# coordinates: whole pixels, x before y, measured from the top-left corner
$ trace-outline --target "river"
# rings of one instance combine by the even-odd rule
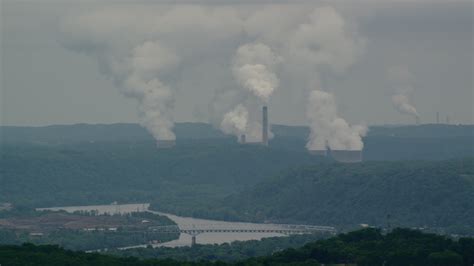
[[[149,210],[150,203],[141,203],[139,204],[123,204],[101,205],[79,206],[54,207],[48,208],[37,208],[38,211],[46,210],[57,211],[62,210],[71,213],[77,211],[96,211],[100,214],[108,213],[109,214],[125,214],[133,212],[142,212],[146,211],[165,216],[174,221],[181,229],[186,228],[201,227],[209,228],[213,227],[224,228],[250,228],[269,229],[282,228],[278,225],[270,224],[246,223],[238,222],[230,222],[214,220],[200,219],[189,217],[184,217],[166,213],[153,211]],[[202,244],[217,244],[228,243],[236,241],[259,240],[266,237],[284,236],[286,235],[275,233],[204,233],[197,236],[197,243]],[[191,243],[191,236],[186,234],[180,234],[179,239],[164,243],[156,244],[152,245],[155,247],[163,246],[170,247],[189,246]],[[139,246],[125,247],[126,248],[143,247],[147,245],[137,245]]]

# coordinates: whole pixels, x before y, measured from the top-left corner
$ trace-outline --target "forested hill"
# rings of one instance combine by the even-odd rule
[[[198,204],[211,198],[226,195],[254,185],[264,178],[275,175],[289,167],[323,161],[325,159],[312,156],[305,151],[291,151],[255,145],[240,145],[227,141],[190,143],[179,145],[172,149],[158,150],[152,141],[134,142],[104,142],[56,145],[9,144],[1,146],[0,167],[0,202],[10,202],[16,205],[24,205],[38,207],[46,207],[62,205],[77,205],[108,204],[113,201],[126,202],[148,202],[156,200],[163,204],[177,207],[182,204]]]
[[[144,128],[137,124],[118,123],[116,124],[86,124],[56,125],[35,127],[21,126],[0,126],[0,137],[2,142],[45,142],[54,143],[77,142],[100,141],[137,141],[152,140],[152,136]],[[370,126],[367,137],[424,138],[467,137],[474,138],[474,125],[425,124],[417,126]],[[206,123],[176,123],[174,130],[178,139],[201,139],[224,138],[232,138],[231,136],[223,134],[221,131]],[[277,138],[292,138],[306,140],[309,134],[309,128],[304,126],[296,126],[272,125],[272,131]]]
[[[299,249],[288,249],[268,257],[247,260],[246,265],[346,265],[371,266],[379,265],[394,266],[408,265],[415,266],[423,266],[427,265],[434,266],[469,266],[474,264],[474,238],[463,238],[456,241],[432,234],[424,234],[418,231],[403,229],[396,229],[385,235],[377,229],[365,229],[346,234],[342,234],[336,237],[311,243]]]
[[[218,265],[223,266],[227,265],[244,266],[248,265],[257,266],[276,265],[301,266],[310,265],[314,266],[323,265],[346,265],[373,266],[377,265],[396,266],[404,265],[421,266],[470,266],[474,264],[474,238],[462,238],[456,241],[445,237],[431,234],[425,234],[418,231],[403,229],[396,229],[387,234],[383,234],[377,229],[365,229],[345,234],[339,235],[335,237],[310,243],[301,248],[284,250],[269,256],[249,259],[233,263],[215,262],[210,261],[190,262],[171,260],[158,260],[154,259],[140,260],[134,257],[123,258],[100,254],[68,251],[55,246],[36,246],[29,244],[18,246],[0,246],[0,265],[46,265],[50,266],[61,265],[93,266],[98,265],[102,266],[113,265],[158,265],[162,266],[193,265]]]
[[[368,136],[364,138],[365,146],[363,156],[365,160],[412,160],[416,159],[429,160],[439,160],[465,157],[474,155],[474,125],[452,125],[428,124],[417,126],[378,126],[370,127]],[[150,146],[155,146],[153,138],[145,129],[136,124],[117,124],[103,125],[78,124],[74,125],[57,125],[42,127],[22,127],[4,126],[0,127],[0,145],[13,144],[51,145],[70,145],[74,144],[108,142],[123,142],[127,143],[148,142]],[[236,142],[233,136],[225,135],[219,130],[206,123],[176,123],[174,130],[177,136],[177,146],[200,143],[206,144],[211,143],[222,145],[234,144]],[[309,132],[308,127],[296,126],[271,125],[275,137],[269,142],[272,147],[291,151],[304,152]],[[205,148],[204,144],[201,149]]]
[[[250,190],[227,197],[218,204],[210,205],[211,212],[203,208],[202,213],[213,213],[215,217],[231,219],[258,221],[270,221],[288,223],[306,223],[337,226],[343,228],[365,224],[380,226],[424,227],[436,231],[474,234],[474,159],[437,162],[408,161],[402,162],[368,162],[360,164],[321,164],[293,169],[259,184]],[[194,209],[195,215],[199,211]]]
[[[153,139],[146,129],[137,124],[118,123],[116,124],[86,124],[56,125],[35,127],[17,126],[4,126],[0,127],[0,135],[3,142],[25,142],[48,143],[65,143],[78,142],[101,141],[152,141]],[[208,124],[200,123],[176,123],[174,130],[178,138],[189,139],[223,138],[228,137],[218,130]]]

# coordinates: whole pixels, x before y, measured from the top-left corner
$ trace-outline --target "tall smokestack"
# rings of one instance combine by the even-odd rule
[[[263,106],[262,111],[262,144],[266,146],[268,146],[268,111],[267,106]]]
[[[243,133],[240,137],[240,142],[241,144],[245,144],[246,142],[246,135],[244,134]]]

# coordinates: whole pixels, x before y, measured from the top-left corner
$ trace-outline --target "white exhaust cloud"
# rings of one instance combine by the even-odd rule
[[[233,75],[242,87],[248,90],[262,101],[267,103],[270,97],[278,86],[279,85],[279,81],[274,71],[277,64],[281,62],[281,57],[276,56],[271,49],[271,48],[264,44],[260,43],[256,43],[252,44],[247,44],[240,47],[237,51],[234,60]]]
[[[419,119],[419,115],[416,108],[412,103],[410,99],[414,91],[413,84],[414,77],[412,73],[406,67],[400,66],[396,66],[388,69],[387,74],[389,80],[394,87],[393,94],[391,98],[393,106],[398,112],[402,114],[406,114],[411,116],[417,120]]]
[[[366,135],[367,127],[358,125],[352,126],[350,125],[338,115],[337,110],[336,103],[333,95],[323,91],[315,90],[310,93],[309,99],[309,103],[307,107],[307,116],[310,122],[311,133],[309,141],[306,146],[308,150],[325,150],[329,148],[333,150],[363,150],[363,144],[361,137]]]
[[[172,130],[174,125],[172,115],[172,109],[174,100],[172,90],[157,78],[161,72],[176,66],[179,61],[178,57],[172,52],[163,47],[159,42],[148,42],[134,48],[131,61],[131,67],[132,71],[124,83],[125,95],[136,99],[139,103],[139,109],[142,126],[148,129],[155,139],[160,140],[175,140],[175,135]]]
[[[236,80],[245,91],[245,95],[234,109],[225,114],[220,128],[226,133],[233,134],[238,137],[242,134],[246,135],[247,139],[251,142],[260,140],[262,135],[262,126],[260,122],[261,116],[259,107],[263,104],[267,104],[271,96],[279,85],[279,80],[275,72],[276,66],[282,61],[281,57],[275,55],[271,48],[263,43],[258,42],[243,45],[239,47],[234,57],[232,72]],[[230,126],[232,122],[242,122],[244,117],[244,109],[245,111],[245,122],[238,125],[245,125],[245,129],[234,125]],[[249,109],[253,113],[249,115]]]
[[[416,118],[420,117],[415,107],[411,104],[410,105],[410,101],[408,97],[405,93],[401,93],[392,96],[392,102],[397,111],[398,111],[403,114],[408,114]]]
[[[308,85],[318,88],[309,93],[306,114],[309,121],[310,129],[309,141],[306,146],[308,150],[324,150],[328,148],[335,150],[363,150],[362,137],[366,134],[367,128],[361,125],[350,126],[343,118],[338,115],[336,102],[333,95],[320,89],[319,76],[326,71],[341,73],[354,64],[358,56],[363,53],[365,46],[365,41],[354,32],[349,31],[345,21],[342,17],[334,8],[328,6],[315,9],[311,14],[308,22],[300,25],[290,40],[290,55],[300,64],[305,66],[312,71],[308,75]]]
[[[137,100],[140,122],[153,136],[157,140],[175,140],[173,112],[176,90],[176,77],[179,72],[180,65],[187,64],[203,54],[211,54],[214,48],[211,44],[220,43],[226,43],[234,39],[241,29],[242,22],[233,8],[216,8],[187,5],[170,6],[156,5],[146,6],[138,5],[118,5],[111,8],[98,9],[66,18],[61,25],[62,45],[68,49],[88,55],[97,60],[100,72],[113,81],[115,85],[123,95]],[[192,43],[185,39],[190,38]]]
[[[224,115],[224,117],[221,123],[221,128],[224,133],[229,134],[233,134],[238,136],[245,133],[247,129],[248,123],[248,115],[249,117],[248,111],[243,105],[239,104],[232,110]]]
[[[61,25],[61,44],[68,49],[85,54],[97,60],[99,71],[113,82],[124,96],[136,99],[141,123],[157,140],[174,140],[173,126],[174,120],[173,115],[176,95],[186,95],[187,90],[191,90],[202,99],[207,99],[213,124],[227,133],[236,135],[247,134],[247,141],[256,141],[261,139],[261,105],[270,103],[284,80],[287,92],[302,94],[301,89],[323,88],[319,79],[329,71],[338,74],[355,63],[358,56],[363,53],[365,43],[335,9],[329,6],[317,7],[312,10],[309,5],[262,5],[250,10],[244,6],[221,5],[216,7],[193,5],[156,5],[124,4],[106,8],[98,9],[67,17]],[[362,146],[352,139],[363,131],[357,126],[350,126],[339,116],[335,119],[331,112],[320,112],[321,117],[308,114],[308,118],[311,122],[311,137],[309,143],[327,143],[338,147],[342,145],[349,149]],[[344,132],[337,136],[324,133],[321,127],[326,125],[331,120],[329,132],[337,126]],[[220,70],[206,73],[200,65],[213,65]],[[307,111],[313,110],[314,100],[309,96]],[[336,101],[330,101],[331,106],[324,107],[336,109]],[[182,70],[200,70],[199,75]],[[288,11],[288,16],[281,16],[282,10]],[[232,76],[238,85],[231,84]],[[242,40],[249,42],[242,45]],[[207,89],[207,96],[203,89]]]

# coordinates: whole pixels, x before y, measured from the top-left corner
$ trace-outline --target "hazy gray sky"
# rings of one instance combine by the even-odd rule
[[[419,112],[422,122],[433,122],[438,110],[444,120],[447,114],[454,123],[473,123],[473,1],[390,0],[384,1],[215,1],[136,1],[88,0],[84,1],[60,0],[2,0],[1,5],[1,125],[43,125],[52,124],[138,122],[137,101],[122,95],[113,80],[99,64],[96,55],[111,47],[122,53],[121,49],[136,40],[147,41],[147,27],[177,55],[176,67],[173,62],[164,67],[163,81],[175,93],[172,114],[176,121],[210,121],[223,114],[213,109],[222,93],[239,87],[232,74],[232,59],[238,46],[249,42],[262,41],[279,54],[301,25],[309,22],[311,9],[322,6],[333,6],[344,20],[345,28],[361,42],[361,50],[356,57],[347,59],[342,55],[334,65],[344,64],[343,71],[320,71],[318,80],[321,86],[335,95],[340,115],[352,123],[380,124],[385,123],[412,123],[414,118],[396,111],[391,99],[400,87],[410,87],[407,92],[409,99]],[[301,66],[288,55],[275,71],[280,81],[269,103],[271,123],[307,125],[305,110],[307,94],[313,84],[301,78]],[[388,73],[390,69],[397,69],[406,74],[394,79]],[[164,17],[159,26],[153,24],[155,18]],[[323,36],[331,36],[331,25],[329,25]],[[186,7],[168,3],[194,4]]]

